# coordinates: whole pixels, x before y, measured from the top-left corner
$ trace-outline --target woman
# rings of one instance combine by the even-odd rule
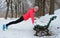
[[[12,24],[16,24],[23,21],[24,19],[25,21],[28,20],[30,17],[32,21],[32,24],[34,24],[34,13],[38,11],[38,6],[36,6],[28,10],[26,14],[25,14],[15,21],[10,22],[6,24],[3,24],[3,30],[4,30],[8,29],[8,25],[9,26]]]

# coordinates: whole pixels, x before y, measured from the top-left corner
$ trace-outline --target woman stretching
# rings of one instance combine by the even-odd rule
[[[23,21],[24,19],[25,21],[28,20],[30,17],[32,21],[32,24],[34,24],[34,13],[38,11],[39,7],[38,9],[38,6],[36,6],[34,7],[29,9],[26,14],[25,14],[15,21],[10,22],[6,24],[3,24],[2,30],[3,28],[4,31],[9,28],[7,27],[13,24],[16,24]]]

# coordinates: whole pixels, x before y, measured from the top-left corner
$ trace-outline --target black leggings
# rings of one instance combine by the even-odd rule
[[[24,20],[23,16],[20,17],[20,18],[15,21],[10,22],[7,24],[5,25],[8,26],[12,24],[16,24]]]

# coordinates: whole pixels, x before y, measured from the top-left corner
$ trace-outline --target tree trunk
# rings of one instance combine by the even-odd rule
[[[18,0],[18,17],[20,17],[21,11],[21,7],[20,9],[21,5],[21,0]]]
[[[50,0],[50,9],[49,14],[54,14],[54,6],[55,0]]]
[[[23,15],[24,13],[24,5],[22,1],[22,5]]]
[[[45,0],[35,0],[35,6],[38,6],[39,7],[39,11],[37,12],[37,16],[44,16],[45,14]]]
[[[42,8],[43,17],[45,14],[45,0],[42,0],[42,4],[43,10]]]
[[[38,17],[41,15],[41,8],[40,10],[41,6],[41,0],[35,0],[35,6],[38,6],[39,8],[38,12],[34,15]]]
[[[10,0],[6,0],[7,6],[6,14],[5,19],[7,19],[8,14],[9,10],[9,6]]]
[[[10,0],[11,2],[11,18],[13,18],[13,11],[12,0]]]
[[[17,18],[17,5],[15,3],[15,18]]]
[[[17,2],[15,0],[15,18],[17,18]]]

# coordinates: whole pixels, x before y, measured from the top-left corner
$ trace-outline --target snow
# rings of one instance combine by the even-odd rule
[[[54,35],[50,36],[41,36],[43,37],[34,36],[35,31],[33,29],[34,25],[31,23],[31,19],[30,19],[26,21],[24,21],[20,23],[11,25],[12,26],[9,26],[8,30],[4,31],[2,29],[2,25],[10,22],[18,19],[17,17],[17,19],[15,18],[10,19],[9,17],[6,21],[4,18],[0,18],[0,38],[59,38],[60,36],[60,20],[59,22],[60,18],[60,12],[59,14],[60,10],[59,8],[58,10],[56,10],[54,15],[52,15],[46,14],[46,15],[39,18],[36,18],[37,20],[36,19],[34,24],[46,25],[47,24],[51,17],[56,15],[57,16],[57,20],[56,18],[55,20],[51,22],[49,29]],[[59,29],[56,28],[59,27]]]

